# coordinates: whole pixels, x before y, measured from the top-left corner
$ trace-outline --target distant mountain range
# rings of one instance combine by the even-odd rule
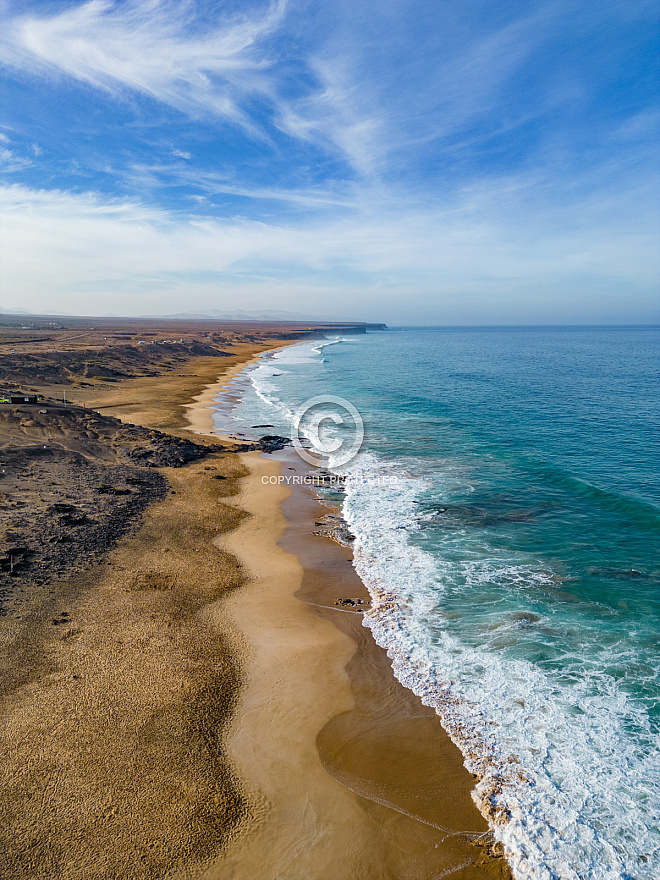
[[[347,319],[334,316],[311,316],[307,314],[291,312],[280,310],[269,310],[253,311],[239,310],[227,312],[216,309],[210,309],[197,312],[185,312],[173,314],[143,315],[138,317],[145,318],[174,319],[184,320],[209,319],[221,321],[269,321],[284,322],[288,321],[305,322],[319,322],[348,323]],[[354,320],[349,323],[358,323]]]
[[[8,309],[0,306],[0,314],[25,315],[29,315],[34,314],[28,311],[21,309]]]
[[[68,313],[56,311],[49,311],[46,313],[37,313],[23,309],[10,309],[0,306],[0,314],[23,316],[27,316],[28,317],[42,314],[46,314],[50,316],[57,316],[74,317]]]

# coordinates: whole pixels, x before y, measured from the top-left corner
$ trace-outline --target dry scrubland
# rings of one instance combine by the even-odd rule
[[[0,405],[0,577],[0,828],[0,875],[4,878],[154,878],[191,867],[220,849],[248,808],[224,756],[220,734],[235,699],[238,670],[223,633],[205,619],[205,609],[243,582],[238,563],[211,543],[220,531],[234,528],[241,514],[222,500],[235,493],[243,468],[234,452],[187,430],[183,406],[230,366],[306,332],[299,329],[129,325],[0,328],[0,392],[37,392],[45,398],[39,406]],[[67,409],[56,405],[66,396]]]

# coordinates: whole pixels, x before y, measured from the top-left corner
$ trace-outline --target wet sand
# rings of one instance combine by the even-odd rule
[[[369,630],[362,625],[362,613],[348,605],[345,600],[360,600],[368,606],[370,596],[353,568],[350,549],[326,537],[310,534],[310,524],[329,511],[307,487],[296,487],[282,507],[289,524],[281,542],[282,548],[295,551],[305,571],[297,597],[316,608],[317,614],[350,637],[356,647],[347,668],[354,704],[351,710],[332,718],[319,733],[316,741],[321,761],[327,772],[356,794],[362,808],[378,828],[383,841],[383,859],[387,877],[420,880],[430,877],[450,876],[458,878],[508,877],[508,866],[494,854],[492,835],[470,796],[475,780],[463,767],[462,757],[443,729],[436,714],[394,678],[387,653],[376,644]]]
[[[227,741],[227,752],[257,809],[233,848],[203,876],[210,878],[315,878],[319,880],[388,877],[381,870],[380,836],[374,834],[372,824],[351,792],[324,771],[316,746],[316,735],[332,717],[352,708],[353,700],[345,668],[355,650],[352,641],[293,594],[302,582],[303,570],[297,558],[276,545],[286,525],[279,503],[288,492],[276,486],[262,485],[261,477],[279,474],[279,465],[254,453],[243,457],[251,476],[243,481],[236,505],[252,514],[233,533],[220,539],[224,548],[241,559],[248,572],[248,584],[220,606],[245,639],[248,655],[244,662],[245,678]]]

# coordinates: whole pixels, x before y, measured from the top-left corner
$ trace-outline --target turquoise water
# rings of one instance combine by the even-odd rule
[[[398,678],[434,707],[480,781],[473,796],[505,847],[516,878],[655,878],[660,876],[660,688],[660,567],[659,378],[660,331],[652,328],[464,328],[410,330],[347,338],[326,346],[307,342],[266,359],[236,383],[243,396],[229,418],[234,430],[262,434],[251,425],[272,424],[272,433],[290,431],[292,415],[304,401],[317,395],[337,395],[354,405],[364,419],[365,437],[359,457],[335,469],[348,477],[342,510],[355,535],[355,566],[375,600],[365,623],[389,652]],[[330,424],[329,436],[342,439],[353,427]]]

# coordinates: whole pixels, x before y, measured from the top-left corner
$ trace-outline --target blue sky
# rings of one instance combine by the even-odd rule
[[[297,0],[224,2],[200,0],[0,0],[2,219],[0,230],[1,306],[83,314],[145,314],[210,309],[272,309],[396,323],[659,323],[658,97],[657,2],[560,0],[495,3],[489,0]]]

